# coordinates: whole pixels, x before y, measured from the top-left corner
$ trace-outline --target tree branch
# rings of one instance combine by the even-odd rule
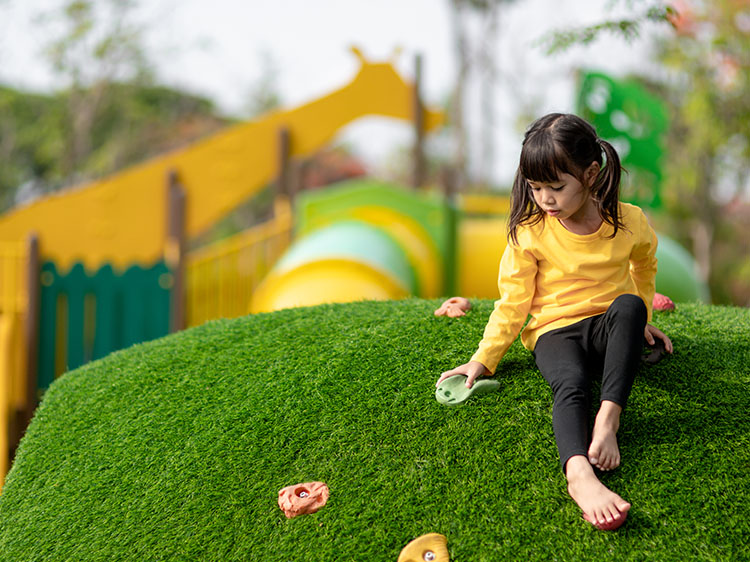
[[[641,25],[646,22],[667,23],[671,25],[670,18],[676,14],[675,9],[668,5],[652,6],[643,13],[633,18],[628,19],[610,20],[589,26],[553,32],[551,36],[546,36],[535,41],[534,45],[543,47],[547,55],[562,52],[575,45],[586,45],[594,41],[603,33],[618,35],[628,41],[639,37]]]

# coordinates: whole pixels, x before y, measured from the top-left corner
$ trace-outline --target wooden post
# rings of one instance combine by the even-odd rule
[[[175,170],[169,170],[167,180],[167,237],[165,251],[165,258],[168,266],[172,272],[173,280],[171,302],[170,332],[175,332],[185,328],[185,287],[184,283],[185,271],[184,261],[185,251],[185,227],[186,195]]]
[[[455,204],[458,190],[458,172],[456,168],[452,166],[445,166],[442,170],[441,176],[444,196],[447,201],[452,204]]]
[[[294,175],[291,164],[291,138],[289,129],[285,127],[279,128],[278,138],[276,196],[286,198],[290,203],[294,195]]]
[[[413,169],[412,184],[415,189],[421,187],[425,184],[426,178],[426,169],[424,149],[424,108],[421,97],[422,61],[421,55],[416,55],[415,60],[415,72],[413,94],[413,105],[415,138],[415,142],[413,152]]]
[[[457,254],[458,248],[458,212],[456,206],[456,196],[458,188],[458,171],[452,167],[445,167],[442,171],[442,180],[444,192],[444,221],[446,236],[446,254],[444,262],[444,291],[446,295],[451,295],[455,294],[457,289],[456,284],[458,258]]]
[[[305,190],[307,181],[307,176],[311,163],[309,159],[293,159],[292,161],[293,177],[292,184],[293,196]]]
[[[26,403],[20,419],[20,424],[23,432],[28,425],[36,408],[38,399],[38,363],[40,296],[40,265],[38,236],[33,232],[27,239],[27,262],[25,279],[27,299],[25,330],[26,358]]]

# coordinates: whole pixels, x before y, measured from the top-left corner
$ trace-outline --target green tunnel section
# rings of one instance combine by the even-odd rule
[[[359,180],[342,183],[328,189],[300,194],[297,202],[295,231],[298,239],[253,295],[251,312],[262,312],[284,308],[332,302],[391,299],[414,295],[434,297],[443,294],[447,287],[452,287],[455,238],[455,210],[444,202],[442,197],[371,180]]]
[[[116,273],[109,264],[90,275],[79,262],[65,274],[60,273],[53,262],[46,262],[41,269],[38,388],[45,390],[59,374],[133,344],[161,337],[169,332],[170,302],[172,275],[163,261],[147,269],[134,265],[122,273]]]
[[[416,277],[404,251],[396,242],[382,230],[362,222],[339,222],[317,230],[299,240],[283,257],[253,295],[252,308],[254,312],[259,312],[299,306],[318,304],[332,300],[388,299],[401,298],[416,293]]]
[[[333,302],[390,299],[411,295],[432,298],[458,292],[468,297],[497,298],[497,265],[505,247],[503,219],[496,216],[487,228],[476,228],[484,223],[482,217],[463,216],[439,194],[414,191],[403,187],[371,180],[356,180],[342,183],[326,189],[301,194],[297,202],[295,230],[298,240],[264,282],[253,297],[251,312],[264,312],[283,308]],[[677,243],[661,234],[657,256],[659,263],[655,289],[677,302],[709,301],[708,288],[699,280],[693,258]]]
[[[443,227],[444,199],[437,194],[414,191],[402,186],[370,179],[345,181],[325,190],[309,191],[300,194],[297,203],[296,229],[299,234],[304,234],[331,222],[355,216],[356,209],[375,205],[389,208],[417,222],[427,232],[441,252],[445,253],[448,243],[446,234]]]
[[[417,295],[431,297],[443,295],[453,283],[456,236],[455,231],[456,211],[440,193],[421,191],[390,183],[369,179],[342,182],[325,190],[304,192],[297,200],[295,234],[302,236],[323,226],[345,220],[360,220],[384,230],[404,248],[417,277]]]
[[[658,262],[658,269],[656,277],[656,291],[667,296],[676,302],[692,302],[696,301],[710,303],[710,295],[707,285],[699,280],[694,259],[681,245],[663,234],[658,234],[659,241],[656,255]]]
[[[277,264],[278,271],[283,272],[299,267],[310,261],[333,258],[360,260],[377,269],[390,272],[404,289],[413,292],[416,287],[416,279],[413,271],[408,262],[405,252],[384,232],[365,223],[355,222],[341,222],[316,231],[304,238],[289,251]]]

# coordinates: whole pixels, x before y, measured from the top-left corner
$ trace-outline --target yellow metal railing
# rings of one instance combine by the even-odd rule
[[[186,284],[186,323],[188,327],[198,325],[212,319],[237,317],[248,313],[253,291],[289,246],[291,240],[292,218],[289,202],[277,202],[275,217],[269,221],[214,244],[189,253],[186,258],[185,278]]]

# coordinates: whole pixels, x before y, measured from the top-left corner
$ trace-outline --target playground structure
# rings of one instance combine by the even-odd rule
[[[414,83],[405,82],[390,63],[371,63],[354,49],[362,67],[349,85],[295,109],[270,113],[256,121],[237,125],[199,142],[88,185],[51,196],[0,217],[0,263],[0,378],[0,451],[12,450],[35,408],[39,395],[59,374],[119,349],[213,319],[296,306],[364,299],[391,299],[414,295],[429,298],[458,293],[468,297],[494,298],[497,294],[496,271],[505,244],[504,227],[508,201],[503,197],[456,195],[426,189],[410,190],[376,181],[354,181],[297,196],[292,207],[293,191],[290,170],[294,161],[308,157],[331,140],[341,127],[363,115],[379,115],[413,122],[415,131],[414,186],[424,182],[423,135],[442,125],[442,113],[424,108],[419,95],[420,64],[417,59]],[[274,181],[278,186],[273,219],[206,248],[187,253],[186,242]],[[690,258],[662,240],[657,288],[679,301],[705,298],[691,271]],[[7,471],[7,456],[0,453],[0,475]]]
[[[397,299],[412,295],[428,298],[456,294],[473,298],[496,298],[499,262],[506,245],[505,228],[509,200],[503,197],[462,196],[454,205],[435,193],[411,192],[397,186],[370,180],[353,180],[332,186],[325,190],[301,195],[296,204],[294,242],[253,293],[249,310],[253,313],[274,311],[283,308],[359,300]],[[661,234],[656,256],[659,262],[655,290],[682,302],[708,299],[705,288],[697,279],[692,258],[681,246]]]
[[[419,93],[420,62],[417,58],[414,83],[405,82],[390,62],[378,63],[367,61],[358,49],[353,49],[361,68],[350,83],[328,95],[291,110],[273,112],[253,121],[231,127],[206,139],[76,189],[70,189],[15,209],[0,218],[0,271],[3,281],[0,304],[0,359],[2,366],[0,433],[6,439],[11,419],[27,419],[35,408],[39,393],[62,373],[115,350],[220,316],[246,314],[253,289],[290,243],[291,227],[289,163],[293,160],[308,157],[329,142],[340,128],[363,115],[377,115],[413,122],[416,130],[415,182],[421,183],[424,172],[422,140],[425,133],[441,125],[443,113],[423,108]],[[186,240],[203,231],[242,202],[257,194],[276,178],[279,189],[275,218],[210,250],[186,256]],[[218,292],[221,296],[208,308],[201,304],[204,296]],[[0,453],[0,475],[7,471],[7,456]],[[2,451],[13,448],[21,432],[17,432]],[[238,300],[227,307],[233,291]],[[32,251],[22,250],[29,238]]]

